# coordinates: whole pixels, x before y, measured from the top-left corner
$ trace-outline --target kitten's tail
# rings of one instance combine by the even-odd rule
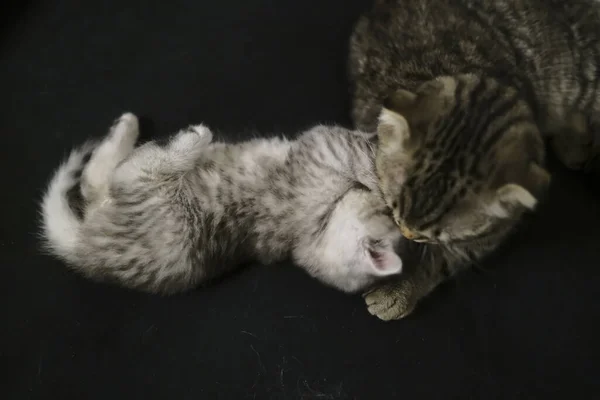
[[[89,142],[79,148],[72,151],[68,159],[59,166],[50,182],[43,198],[41,210],[43,223],[42,238],[45,248],[50,252],[68,262],[75,262],[75,253],[82,219],[73,207],[78,204],[71,204],[70,199],[77,200],[83,203],[83,198],[76,199],[72,194],[80,193],[80,180],[83,169],[96,146],[95,143]],[[79,204],[82,211],[83,204]]]

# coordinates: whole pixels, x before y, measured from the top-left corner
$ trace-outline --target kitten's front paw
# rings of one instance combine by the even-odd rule
[[[196,150],[201,150],[212,142],[213,135],[209,128],[203,125],[193,125],[179,132],[172,140],[170,146],[171,149],[177,152],[187,153]]]
[[[413,286],[407,281],[395,281],[375,288],[367,293],[363,294],[369,313],[385,321],[396,320],[401,319],[407,316],[414,310],[417,300],[413,294]]]
[[[189,126],[188,131],[192,131],[196,133],[200,138],[202,142],[203,145],[209,144],[212,140],[213,139],[213,135],[209,128],[204,125],[201,124],[197,125]]]

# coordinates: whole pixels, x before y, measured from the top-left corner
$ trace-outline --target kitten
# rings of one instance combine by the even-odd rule
[[[184,291],[206,282],[245,262],[254,261],[272,263],[290,257],[311,275],[326,284],[346,292],[363,290],[380,278],[401,273],[402,262],[396,251],[404,240],[391,218],[378,187],[374,164],[374,150],[369,135],[337,127],[317,126],[303,133],[294,141],[278,138],[253,140],[237,144],[212,142],[212,132],[202,124],[177,133],[164,147],[152,141],[135,148],[138,131],[137,118],[128,112],[119,119],[101,143],[74,150],[66,162],[58,168],[45,195],[42,206],[43,236],[48,250],[87,277],[153,293],[172,293]],[[77,189],[79,178],[84,202],[80,216],[69,204],[70,193]]]
[[[386,199],[406,237],[434,243],[415,245],[415,256],[423,258],[422,265],[406,280],[388,283],[365,296],[371,312],[383,319],[395,319],[408,315],[419,301],[447,277],[484,256],[498,246],[519,220],[525,210],[532,209],[545,192],[550,179],[544,167],[544,138],[548,139],[558,157],[568,168],[600,173],[600,3],[592,0],[569,2],[553,0],[379,0],[357,24],[350,42],[349,72],[353,88],[353,118],[357,129],[390,131],[388,149],[380,147],[379,174]]]

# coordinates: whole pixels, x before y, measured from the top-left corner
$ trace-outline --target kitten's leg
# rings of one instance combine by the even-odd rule
[[[168,158],[165,163],[174,171],[184,171],[192,168],[202,153],[212,141],[213,135],[209,128],[203,125],[194,125],[180,131],[172,138],[167,146]]]
[[[417,265],[413,265],[413,270],[406,274],[376,286],[371,290],[363,294],[369,313],[385,321],[395,320],[404,318],[413,312],[419,301],[432,292],[435,288],[449,277],[448,266],[445,259],[442,255],[428,251]]]
[[[116,185],[129,185],[141,176],[160,179],[166,176],[177,176],[190,170],[195,166],[201,154],[205,151],[212,140],[212,134],[209,129],[202,125],[196,125],[185,129],[172,136],[165,145],[160,145],[156,142],[149,142],[137,148],[130,158],[125,162],[120,164],[113,177],[112,183]]]
[[[83,197],[89,202],[102,198],[108,194],[109,185],[113,172],[120,163],[133,152],[136,141],[139,135],[139,129],[138,120],[136,116],[130,113],[125,113],[114,123],[106,137],[94,151],[82,174],[82,180],[81,189]]]

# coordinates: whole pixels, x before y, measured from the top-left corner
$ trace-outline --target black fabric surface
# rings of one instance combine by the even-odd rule
[[[553,162],[554,180],[549,198],[522,231],[493,258],[440,288],[409,319],[385,324],[368,314],[360,296],[347,296],[321,285],[290,264],[246,268],[211,287],[167,299],[89,282],[66,269],[62,263],[39,252],[37,204],[52,171],[75,144],[104,134],[114,118],[129,110],[143,117],[142,136],[146,139],[164,136],[188,124],[203,122],[229,140],[271,133],[293,133],[322,121],[349,125],[349,99],[345,70],[347,40],[356,19],[370,1],[274,1],[260,0],[140,2],[63,0],[3,5],[0,47],[1,210],[0,263],[0,396],[4,399],[219,399],[497,399],[600,398],[600,327],[600,192],[597,181],[565,171]]]

